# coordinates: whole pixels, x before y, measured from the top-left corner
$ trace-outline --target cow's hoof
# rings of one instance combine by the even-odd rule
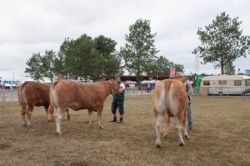
[[[187,135],[185,135],[185,137],[188,141],[190,137]]]
[[[103,129],[104,127],[103,126],[99,126],[99,129]]]
[[[157,148],[161,148],[161,145],[157,144],[156,147]]]
[[[68,115],[67,120],[70,120],[70,116],[69,117]]]
[[[165,134],[164,133],[163,138],[167,138],[168,136],[168,134]]]
[[[62,136],[62,133],[60,132],[61,133],[57,132],[58,137],[59,136]]]
[[[27,127],[27,124],[23,124],[23,127]]]
[[[179,146],[184,146],[185,144],[181,142],[180,141]]]

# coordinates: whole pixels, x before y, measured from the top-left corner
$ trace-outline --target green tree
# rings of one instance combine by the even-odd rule
[[[171,65],[171,62],[166,58],[162,56],[158,57],[157,57],[151,61],[152,62],[148,64],[147,67],[147,71],[149,72],[148,75],[158,76],[156,77],[160,76],[158,75],[167,74],[165,73]]]
[[[171,61],[170,61],[165,57],[161,56],[159,57],[158,57],[151,62],[153,63],[151,63],[147,66],[149,73],[147,74],[152,75],[152,74],[154,75],[161,76],[159,75],[169,76],[169,71],[170,67],[172,67],[176,68],[176,71],[183,73],[184,71],[184,66],[180,64],[176,64]]]
[[[71,78],[75,79],[80,78],[84,78],[85,80],[92,79],[94,80],[100,78],[109,76],[114,75],[119,71],[120,67],[120,59],[117,55],[115,48],[117,43],[113,40],[102,35],[99,36],[94,39],[85,34],[74,40],[69,38],[66,38],[60,47],[60,49],[57,57],[55,60],[55,70],[57,74],[62,74],[66,78]]]
[[[249,48],[249,43],[247,40],[247,36],[242,36],[242,30],[240,30],[240,24],[243,22],[238,21],[238,17],[233,19],[229,17],[229,15],[223,12],[215,18],[209,26],[205,26],[205,30],[199,28],[197,33],[201,42],[201,45],[194,49],[193,53],[199,55],[203,60],[203,64],[210,63],[216,63],[216,67],[221,67],[221,74],[225,74],[225,66],[232,64],[236,59],[242,56],[246,57],[246,53]]]
[[[66,38],[61,45],[57,55],[53,50],[46,50],[44,56],[41,56],[40,53],[32,56],[27,63],[28,67],[27,66],[26,72],[30,74],[32,78],[41,79],[45,77],[49,78],[52,82],[55,75],[61,75],[68,79],[75,79],[94,80],[99,78],[108,77],[116,74],[120,71],[120,67],[121,59],[115,49],[117,43],[113,40],[102,35],[94,39],[89,36],[85,34],[74,40],[69,38]]]
[[[52,50],[46,50],[45,53],[45,55],[41,57],[42,67],[42,73],[43,77],[46,77],[50,79],[50,80],[52,84],[55,74],[55,65],[56,53]]]
[[[230,62],[226,64],[225,67],[225,74],[232,75],[236,74],[235,73],[235,67],[232,62]]]
[[[86,79],[84,80],[93,79],[91,80],[98,78],[99,74],[101,70],[99,67],[101,63],[101,60],[98,54],[98,52],[95,48],[94,42],[93,42],[92,38],[84,34],[74,41],[72,46],[70,49],[69,58],[70,64],[69,69],[70,73],[73,77],[77,78],[78,77]]]
[[[28,73],[32,79],[39,81],[39,80],[43,80],[43,76],[42,61],[42,55],[41,57],[40,53],[33,53],[32,57],[28,59],[26,63],[27,67],[25,69],[25,73]]]
[[[72,57],[71,53],[73,52],[72,49],[74,42],[75,41],[69,38],[66,38],[63,42],[60,47],[60,49],[58,53],[56,58],[55,59],[55,72],[57,75],[61,75],[68,79],[72,78],[72,76],[70,70],[71,67],[73,62],[72,61],[71,57]]]
[[[158,51],[156,49],[154,43],[154,39],[156,35],[151,33],[150,21],[146,20],[138,19],[135,23],[129,27],[129,34],[125,36],[126,42],[125,47],[121,47],[120,54],[123,58],[125,63],[125,66],[130,72],[135,73],[136,76],[138,81],[142,80],[141,79],[142,74],[147,73],[147,65],[153,61]]]
[[[102,35],[99,36],[94,39],[94,41],[95,47],[98,52],[100,60],[101,60],[99,68],[101,69],[99,75],[99,77],[110,77],[115,75],[119,73],[120,69],[121,60],[117,53],[115,49],[115,47],[117,43],[113,40]]]
[[[174,64],[173,67],[175,68],[176,72],[184,73],[184,66],[181,64]]]

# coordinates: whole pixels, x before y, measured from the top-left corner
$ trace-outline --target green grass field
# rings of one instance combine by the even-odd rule
[[[154,127],[155,123],[152,105],[151,96],[131,96],[126,98],[125,105],[126,116],[124,124],[113,124],[109,122],[113,117],[110,110],[111,100],[111,96],[106,100],[103,115],[103,121],[104,129],[100,130],[98,126],[96,113],[94,115],[93,128],[88,128],[88,116],[86,110],[75,112],[71,110],[71,121],[63,120],[62,125],[63,136],[56,135],[55,128],[55,123],[48,123],[44,109],[36,107],[33,113],[32,118],[33,128],[23,128],[19,108],[18,102],[6,103],[0,103],[0,165],[23,165],[28,166],[38,165],[55,166],[68,165],[72,166],[107,165],[129,165],[133,166],[144,165],[168,166],[183,165],[200,165],[204,166],[229,165],[250,165],[250,98],[242,99],[239,97],[203,97],[197,96],[193,97],[193,130],[190,136],[190,140],[185,140],[186,145],[183,147],[178,146],[178,139],[174,119],[171,119],[171,133],[166,139],[162,139],[162,148],[159,149],[155,148],[155,140],[156,136]]]

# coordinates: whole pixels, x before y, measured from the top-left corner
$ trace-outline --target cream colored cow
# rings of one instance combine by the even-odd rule
[[[185,135],[187,139],[189,136],[187,130],[187,116],[188,102],[188,98],[185,86],[183,83],[186,80],[178,79],[179,80],[173,79],[167,79],[161,81],[156,85],[154,90],[153,93],[153,101],[154,107],[153,107],[156,119],[156,127],[155,125],[157,138],[156,141],[156,147],[160,148],[161,144],[160,135],[160,131],[164,125],[165,130],[164,131],[164,137],[168,135],[169,133],[169,129],[170,117],[175,117],[177,130],[178,128],[179,143],[180,147],[185,145],[182,135],[183,130]]]

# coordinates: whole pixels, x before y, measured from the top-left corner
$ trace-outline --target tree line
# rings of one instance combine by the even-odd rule
[[[52,82],[56,75],[61,75],[67,79],[73,79],[94,80],[102,78],[108,78],[117,75],[122,75],[126,69],[131,74],[136,75],[138,81],[140,81],[143,75],[157,74],[167,70],[171,67],[175,67],[177,71],[184,72],[184,66],[181,64],[176,64],[163,56],[158,57],[157,54],[159,51],[155,46],[155,41],[156,33],[152,33],[149,20],[138,19],[135,23],[129,26],[129,33],[125,35],[126,44],[118,50],[116,50],[117,42],[110,38],[102,35],[93,38],[85,34],[82,35],[76,39],[66,38],[61,45],[59,50],[57,53],[52,50],[46,50],[44,54],[39,53],[35,53],[27,60],[26,65],[25,72],[29,74],[34,80],[41,80],[46,77],[50,79]],[[233,62],[238,58],[242,56],[246,57],[248,53],[250,43],[249,40],[249,36],[243,36],[240,27],[241,22],[236,18],[231,19],[227,13],[223,12],[207,26],[205,26],[205,30],[198,28],[197,34],[201,42],[201,44],[193,50],[193,54],[198,54],[202,59],[202,63],[214,63],[216,67],[221,67],[221,74],[233,74],[235,71],[235,66],[233,66]]]
[[[26,63],[27,66],[25,72],[30,74],[31,78],[37,80],[41,80],[44,78],[49,78],[52,82],[56,75],[60,75],[67,79],[73,79],[94,80],[106,76],[111,76],[115,74],[120,71],[121,65],[121,60],[117,53],[115,49],[116,42],[110,38],[101,35],[95,38],[92,38],[85,34],[78,37],[80,38],[74,39],[66,38],[61,45],[57,54],[52,50],[47,50],[43,56],[39,53],[34,53],[30,59]]]
[[[165,56],[157,57],[156,55],[158,51],[154,44],[156,34],[152,33],[149,20],[138,19],[135,23],[129,27],[129,34],[125,35],[126,43],[124,47],[121,47],[119,51],[116,48],[117,42],[110,38],[103,35],[93,38],[85,34],[76,39],[66,38],[61,45],[58,54],[52,50],[46,50],[44,54],[39,53],[35,53],[30,57],[26,63],[27,66],[24,71],[29,74],[34,80],[41,80],[44,78],[49,78],[51,83],[56,76],[56,75],[60,75],[67,79],[81,79],[86,81],[90,80],[94,80],[102,78],[109,78],[116,75],[122,75],[125,69],[130,73],[135,74],[139,82],[141,79],[142,75],[148,75],[149,72],[154,72],[165,69],[170,66],[175,67],[181,72],[183,72],[184,68],[182,64],[175,64],[167,59]]]

